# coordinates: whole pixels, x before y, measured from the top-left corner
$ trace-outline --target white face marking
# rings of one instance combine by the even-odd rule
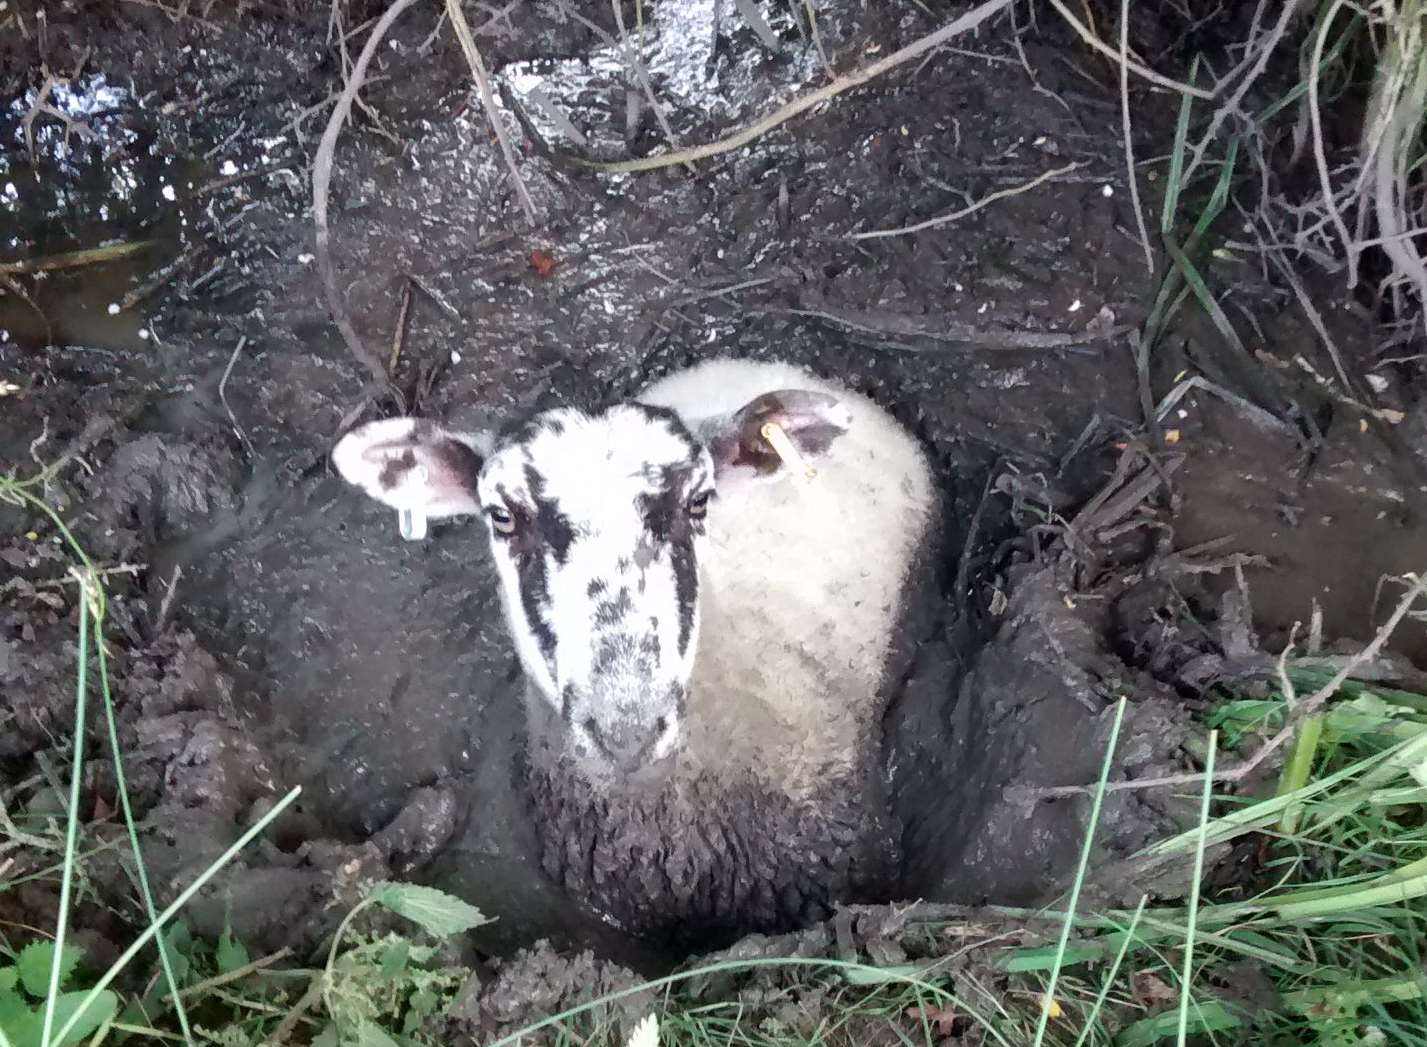
[[[477,494],[484,510],[508,513],[514,523],[508,535],[492,526],[491,544],[514,641],[526,674],[564,725],[568,751],[598,772],[631,772],[673,753],[681,736],[681,713],[698,640],[697,560],[704,533],[699,501],[712,491],[714,471],[709,453],[671,413],[624,403],[594,417],[569,409],[545,412],[496,448],[481,471]]]

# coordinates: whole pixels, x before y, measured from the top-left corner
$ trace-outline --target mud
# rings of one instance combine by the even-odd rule
[[[1263,352],[1245,361],[1189,313],[1145,376],[1161,397],[1188,367],[1294,424],[1267,427],[1203,390],[1189,393],[1158,426],[1175,432],[1173,480],[1123,457],[1144,420],[1132,351],[1103,331],[1143,320],[1150,288],[1134,235],[1112,89],[1066,68],[1055,26],[1026,38],[1034,84],[1002,32],[888,75],[689,173],[599,176],[568,157],[649,152],[665,136],[605,35],[548,4],[525,4],[481,32],[540,223],[528,231],[458,50],[425,10],[400,19],[336,153],[332,209],[338,278],[362,339],[396,361],[394,383],[421,413],[465,425],[551,401],[598,402],[711,353],[794,360],[841,379],[891,408],[933,451],[949,504],[946,544],[961,554],[927,571],[938,613],[889,725],[891,783],[909,857],[899,895],[971,903],[1035,903],[1055,891],[1073,864],[1087,806],[1081,799],[1036,799],[1035,789],[1094,780],[1116,698],[1132,696],[1116,777],[1174,772],[1189,765],[1185,744],[1203,687],[1247,670],[1320,600],[1328,636],[1365,639],[1385,611],[1378,578],[1422,566],[1427,416],[1410,364],[1385,362],[1352,302],[1323,313],[1349,368],[1388,376],[1384,403],[1405,417],[1388,428],[1329,398],[1295,359],[1329,370],[1291,297],[1237,260],[1205,260],[1206,275],[1256,316]],[[0,462],[23,473],[63,459],[47,494],[95,558],[146,565],[135,579],[114,575],[110,630],[123,743],[157,881],[169,896],[295,783],[305,800],[198,901],[194,932],[217,934],[227,916],[252,949],[315,945],[364,877],[412,877],[451,889],[499,919],[476,935],[480,951],[501,956],[546,938],[539,999],[565,999],[597,963],[654,971],[679,957],[629,940],[543,880],[520,773],[524,716],[490,566],[471,528],[438,526],[424,543],[401,542],[393,519],[332,477],[325,456],[343,427],[378,410],[334,326],[315,270],[308,167],[328,97],[341,84],[323,10],[170,20],[151,8],[74,7],[0,53],[0,246],[6,260],[37,259],[118,239],[153,243],[116,263],[20,275],[0,301],[0,379],[18,388],[0,401]],[[70,725],[76,612],[51,527],[3,504],[0,650],[0,784],[23,810],[42,807],[36,766],[61,764]],[[676,138],[703,142],[822,79],[815,51],[785,19],[776,55],[720,4],[657,4],[647,56]],[[922,14],[846,5],[820,22],[822,42],[844,68],[930,31]],[[1101,857],[1122,858],[1184,818],[1172,800],[1125,791],[1106,805]],[[851,241],[844,234],[920,221],[1074,161],[1076,170],[931,234]],[[112,772],[98,755],[88,772],[97,832],[112,830]],[[23,127],[45,79],[40,67],[76,72],[47,113]],[[1230,552],[1245,553],[1253,616],[1236,615]],[[1164,152],[1169,120],[1146,114],[1139,156]],[[1066,348],[1008,349],[1008,334],[1075,335]],[[473,987],[469,1028],[510,1027]],[[101,892],[127,889],[115,861],[94,870]],[[1098,494],[1127,499],[1121,516],[1088,511]],[[1396,648],[1422,663],[1427,643],[1420,627]]]

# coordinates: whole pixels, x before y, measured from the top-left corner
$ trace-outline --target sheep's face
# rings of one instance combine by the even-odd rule
[[[692,670],[698,630],[698,556],[715,482],[711,456],[671,411],[623,403],[596,417],[572,409],[543,413],[498,443],[480,473],[476,492],[488,526],[512,634],[527,675],[564,726],[567,749],[590,770],[628,773],[659,762],[674,753],[680,739],[685,693]]]
[[[340,440],[332,456],[341,475],[387,505],[433,518],[478,512],[484,517],[501,583],[507,619],[527,677],[543,700],[564,753],[575,758],[591,778],[612,778],[663,765],[679,749],[686,692],[692,675],[699,627],[699,555],[716,480],[726,494],[745,484],[778,480],[789,470],[765,434],[771,422],[800,454],[816,460],[851,424],[848,409],[827,393],[783,390],[759,396],[737,412],[685,423],[670,410],[625,402],[595,415],[568,408],[549,411],[497,438],[453,432],[421,419],[398,418],[366,424]]]

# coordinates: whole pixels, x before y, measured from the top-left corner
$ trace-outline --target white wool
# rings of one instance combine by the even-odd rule
[[[702,626],[687,710],[689,756],[722,773],[774,776],[789,793],[810,792],[830,776],[851,769],[864,753],[879,710],[876,701],[899,613],[901,589],[933,512],[932,476],[925,456],[912,436],[871,400],[789,365],[718,359],[654,383],[637,397],[642,402],[673,408],[688,421],[734,411],[764,393],[791,388],[831,393],[851,411],[851,426],[818,461],[816,478],[808,483],[788,469],[776,483],[748,484],[720,493],[709,513],[709,536],[700,562]]]

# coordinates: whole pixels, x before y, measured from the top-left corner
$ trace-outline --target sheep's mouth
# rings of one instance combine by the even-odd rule
[[[604,752],[593,751],[574,737],[571,731],[561,755],[561,760],[568,769],[592,784],[603,788],[624,791],[661,788],[672,778],[679,764],[679,755],[676,750],[658,756],[652,755],[638,762],[621,763],[611,759]]]

